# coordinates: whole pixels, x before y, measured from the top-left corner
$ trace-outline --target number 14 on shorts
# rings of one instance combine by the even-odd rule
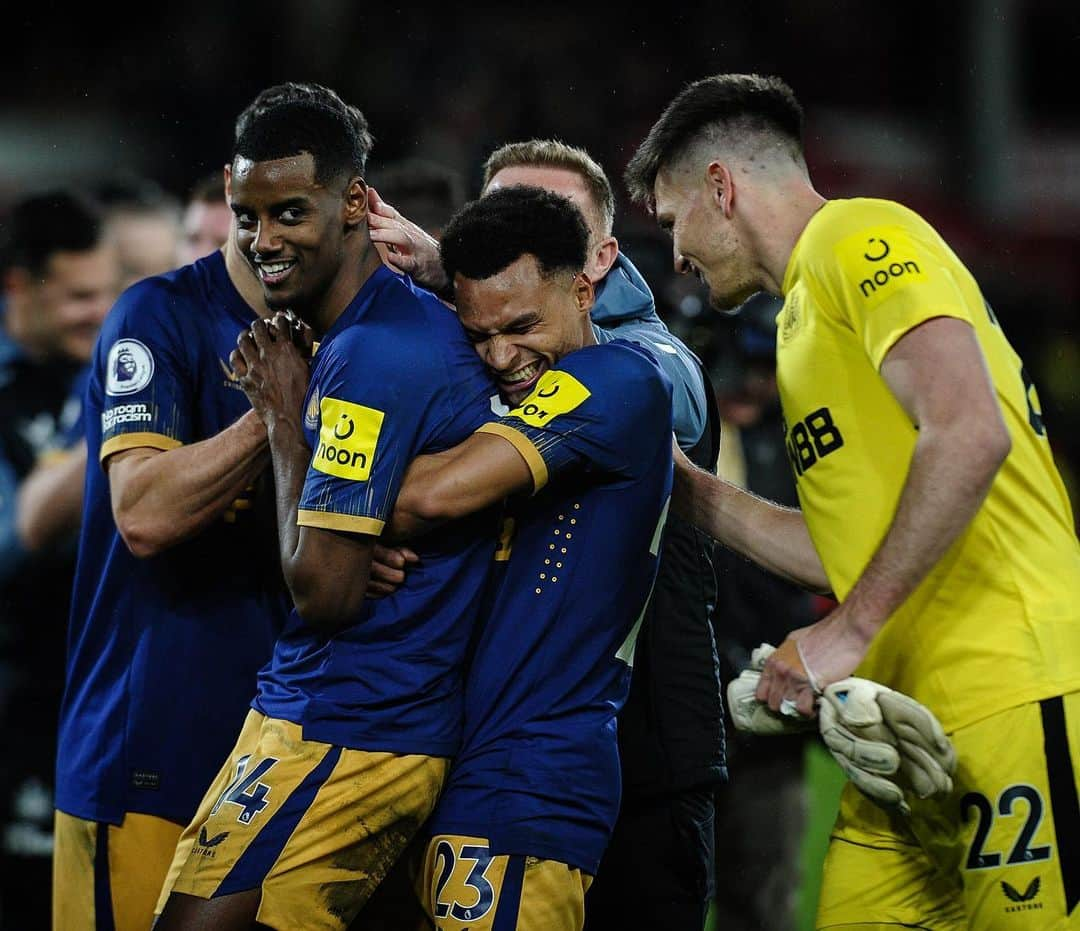
[[[248,772],[251,755],[240,757],[237,763],[237,772],[232,781],[215,803],[210,814],[216,814],[223,804],[228,803],[241,807],[236,819],[241,823],[248,824],[269,804],[266,799],[271,787],[259,781],[275,765],[279,762],[276,758],[266,757],[261,760]]]

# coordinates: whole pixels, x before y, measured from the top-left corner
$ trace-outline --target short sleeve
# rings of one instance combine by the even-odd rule
[[[956,275],[963,273],[963,265],[927,224],[915,215],[882,211],[882,222],[870,222],[856,233],[847,236],[836,243],[832,253],[832,267],[822,277],[828,281],[844,316],[859,336],[866,352],[875,368],[879,368],[891,348],[904,334],[929,319],[945,316],[973,322],[973,310],[965,300]]]
[[[620,340],[580,350],[565,357],[557,366],[544,373],[528,397],[506,415],[479,428],[478,432],[497,435],[512,443],[528,464],[534,480],[534,491],[539,491],[552,477],[574,468],[585,468],[631,479],[652,462],[657,443],[670,444],[672,433],[671,382],[648,353]]]
[[[169,450],[191,442],[193,426],[193,388],[178,319],[181,315],[171,305],[172,293],[162,279],[147,279],[130,288],[120,297],[103,326],[96,351],[93,378],[100,385],[102,399],[100,460],[125,449],[143,447]]]
[[[448,415],[432,387],[433,380],[413,373],[425,372],[423,353],[432,355],[431,364],[436,364],[436,355],[419,344],[409,348],[386,327],[363,327],[344,334],[320,352],[305,408],[305,422],[312,435],[312,456],[299,502],[298,525],[375,535],[380,534],[394,506],[407,465],[422,450],[437,424]],[[401,364],[403,353],[410,358],[408,367]]]

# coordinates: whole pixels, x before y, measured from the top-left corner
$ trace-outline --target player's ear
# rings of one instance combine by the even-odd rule
[[[227,201],[231,199],[231,163],[226,163],[223,167],[223,175],[226,199]]]
[[[349,182],[344,194],[345,208],[345,226],[354,227],[366,223],[368,204],[367,185],[360,176],[354,176]]]
[[[707,182],[710,188],[711,199],[723,213],[726,219],[731,219],[733,214],[735,198],[734,178],[731,171],[726,163],[714,160],[710,162],[706,170]]]
[[[593,283],[585,273],[581,272],[574,277],[571,286],[576,305],[579,311],[587,314],[595,303],[595,291]]]
[[[617,239],[613,236],[608,236],[601,240],[593,252],[593,266],[595,279],[600,280],[605,276],[615,262],[619,252],[619,245]]]

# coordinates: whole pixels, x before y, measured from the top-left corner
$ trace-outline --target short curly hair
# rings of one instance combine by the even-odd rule
[[[542,274],[549,275],[565,269],[576,273],[583,271],[588,252],[589,231],[581,211],[566,198],[538,188],[516,186],[496,191],[468,204],[451,219],[441,239],[441,258],[448,280],[453,281],[456,273],[475,280],[482,280],[499,273],[525,254],[535,256]]]
[[[254,114],[234,146],[233,158],[242,157],[257,162],[270,161],[308,153],[314,158],[316,180],[326,183],[342,174],[362,175],[366,154],[354,123],[345,112],[311,100],[296,100],[272,104]]]
[[[337,92],[330,88],[314,82],[294,82],[290,81],[264,88],[236,118],[234,130],[234,142],[238,141],[254,120],[269,108],[283,103],[302,102],[311,102],[342,113],[353,125],[358,138],[361,159],[360,170],[364,171],[375,141],[365,116],[359,108],[345,102]]]

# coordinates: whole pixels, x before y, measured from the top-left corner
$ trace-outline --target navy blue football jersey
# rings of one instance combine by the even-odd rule
[[[621,339],[571,353],[542,376],[529,397],[507,415],[480,428],[513,442],[533,472],[535,494],[509,503],[507,523],[496,556],[498,571],[466,679],[466,736],[430,825],[431,833],[487,837],[492,854],[521,854],[559,861],[595,874],[618,812],[620,781],[615,718],[627,694],[638,627],[653,580],[672,481],[672,385],[648,351]]]
[[[99,463],[121,450],[145,446],[165,451],[213,437],[251,408],[227,362],[238,336],[255,318],[230,281],[220,252],[168,274],[141,281],[123,293],[105,321],[95,350],[84,410],[89,459],[80,543],[68,637],[67,679],[62,709],[57,764],[56,807],[82,819],[120,823],[125,812],[146,813],[186,824],[236,738],[255,690],[256,677],[288,615],[289,604],[280,576],[273,519],[273,489],[251,488],[208,530],[149,559],[135,559],[127,549],[113,521],[107,473]]]
[[[441,451],[461,442],[491,417],[495,388],[453,312],[430,293],[380,266],[323,338],[317,352],[305,406],[304,430],[312,455],[299,505],[299,525],[378,536],[391,513],[407,466],[419,454]],[[492,510],[427,535],[414,546],[421,560],[394,595],[365,602],[354,621],[330,639],[311,628],[294,612],[261,679],[254,707],[265,714],[303,725],[305,738],[357,749],[448,756],[457,751],[462,727],[462,665],[488,571],[497,526]]]

